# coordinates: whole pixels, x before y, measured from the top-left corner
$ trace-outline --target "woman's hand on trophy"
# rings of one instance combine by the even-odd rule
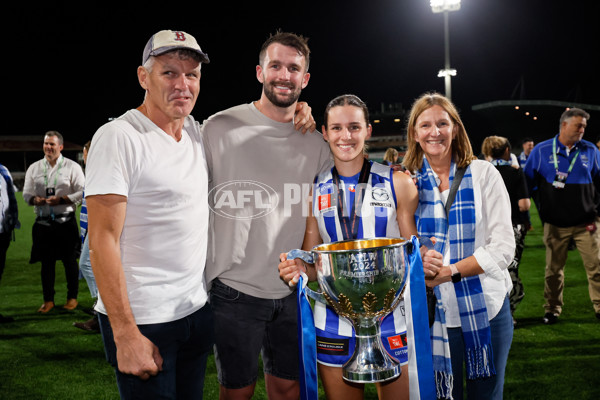
[[[429,249],[424,253],[422,257],[424,274],[426,278],[430,279],[436,277],[443,266],[443,258],[442,254],[435,250]]]

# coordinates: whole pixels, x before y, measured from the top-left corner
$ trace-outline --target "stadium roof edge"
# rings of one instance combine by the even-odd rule
[[[498,100],[495,101],[473,105],[471,110],[475,111],[497,107],[508,106],[544,106],[569,107],[574,107],[581,108],[587,111],[593,110],[596,111],[600,111],[600,105],[596,105],[552,100]]]

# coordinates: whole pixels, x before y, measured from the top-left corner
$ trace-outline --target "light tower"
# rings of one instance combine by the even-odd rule
[[[445,96],[449,99],[451,99],[451,77],[456,76],[457,70],[450,67],[449,33],[449,12],[459,10],[460,6],[461,0],[430,0],[430,5],[432,9],[433,13],[443,13],[444,19],[444,33],[445,55],[445,64],[444,69],[439,70],[438,77],[444,77],[445,83]]]

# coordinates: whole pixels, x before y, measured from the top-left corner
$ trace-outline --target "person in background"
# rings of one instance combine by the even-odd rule
[[[521,142],[522,147],[522,151],[519,156],[518,160],[521,168],[524,168],[528,157],[534,147],[534,142],[532,138],[526,137]],[[525,222],[526,228],[528,231],[533,229],[531,222],[530,214],[529,210],[524,212],[521,218]]]
[[[56,260],[61,260],[64,266],[67,283],[67,301],[63,308],[67,310],[73,310],[77,307],[78,283],[79,272],[77,260],[80,254],[81,244],[75,211],[82,198],[85,178],[81,166],[76,162],[66,158],[61,153],[63,146],[63,136],[56,131],[49,131],[45,134],[43,144],[44,158],[34,163],[27,169],[23,191],[23,197],[26,203],[34,207],[36,218],[32,230],[33,245],[31,252],[30,263],[41,261],[41,276],[44,302],[37,312],[48,313],[55,305],[54,300],[55,266]]]
[[[388,148],[385,153],[383,158],[384,164],[385,165],[391,166],[394,164],[396,164],[398,160],[399,154],[397,150],[393,148]]]
[[[7,251],[11,241],[15,239],[14,230],[20,228],[20,223],[18,219],[18,208],[13,180],[9,170],[0,163],[0,282],[5,268]],[[4,316],[0,313],[0,323],[4,323],[13,322],[15,318]]]
[[[512,261],[508,268],[512,281],[513,286],[509,296],[511,311],[513,318],[513,324],[516,325],[516,320],[514,314],[516,308],[524,297],[524,288],[522,282],[519,277],[519,267],[524,247],[524,243],[528,228],[528,220],[524,217],[529,209],[531,203],[529,197],[526,180],[521,168],[516,169],[511,166],[510,156],[511,148],[510,143],[507,138],[496,136],[490,136],[485,138],[482,147],[482,152],[490,157],[492,163],[499,171],[506,186],[511,202],[511,217],[515,241],[515,253]]]
[[[82,242],[82,249],[79,261],[79,267],[81,275],[85,278],[91,296],[95,303],[98,296],[98,291],[94,275],[92,270],[89,253],[89,241],[87,237],[87,207],[84,195],[82,202],[80,213],[80,234]],[[100,332],[97,313],[92,309],[92,318],[83,322],[74,322],[73,326],[86,331],[96,332]],[[86,164],[91,141],[87,141],[83,148],[83,156],[84,164]]]
[[[562,113],[559,123],[559,134],[536,145],[531,152],[524,169],[530,191],[536,203],[544,230],[544,243],[546,247],[546,261],[544,295],[545,300],[544,307],[545,313],[542,320],[544,324],[555,324],[563,309],[564,269],[567,258],[569,243],[573,240],[582,258],[588,281],[588,290],[596,316],[600,321],[600,263],[596,220],[599,214],[600,200],[600,152],[593,143],[583,139],[590,115],[580,108],[570,108]]]
[[[526,137],[521,141],[522,151],[519,156],[518,158],[519,162],[521,168],[524,168],[527,160],[531,152],[534,147],[534,142],[532,138]]]
[[[500,173],[491,163],[475,158],[464,126],[456,108],[446,97],[436,93],[425,93],[415,101],[410,112],[407,130],[408,149],[404,159],[404,167],[416,175],[419,197],[419,203],[416,213],[416,223],[419,236],[435,238],[435,247],[444,257],[443,267],[439,268],[432,264],[424,264],[426,285],[434,288],[437,301],[434,330],[441,329],[440,339],[445,324],[450,350],[453,383],[452,395],[454,399],[463,399],[463,383],[466,377],[467,399],[502,399],[506,365],[514,331],[508,298],[512,285],[508,267],[514,256],[515,246],[511,223],[511,208],[510,199]],[[434,337],[432,341],[434,356],[438,339]]]

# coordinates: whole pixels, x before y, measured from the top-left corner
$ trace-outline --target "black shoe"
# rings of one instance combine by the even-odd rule
[[[87,314],[93,316],[96,314],[96,313],[93,307],[89,308],[90,307],[85,307],[87,308],[82,308],[82,311]]]
[[[10,317],[6,317],[1,314],[0,315],[0,323],[7,323],[14,322],[14,318]]]
[[[600,312],[596,312],[598,313],[595,313],[596,318],[599,320],[600,320]]]
[[[556,323],[558,319],[558,315],[556,314],[550,313],[546,313],[543,318],[543,323],[547,325],[551,325]]]
[[[87,308],[82,308],[82,311],[89,315],[94,316],[96,315],[95,307],[97,303],[97,298],[92,306],[93,307]]]
[[[74,326],[80,329],[92,332],[100,332],[99,324],[97,315],[93,317],[87,321],[83,322],[74,322],[73,325]]]

